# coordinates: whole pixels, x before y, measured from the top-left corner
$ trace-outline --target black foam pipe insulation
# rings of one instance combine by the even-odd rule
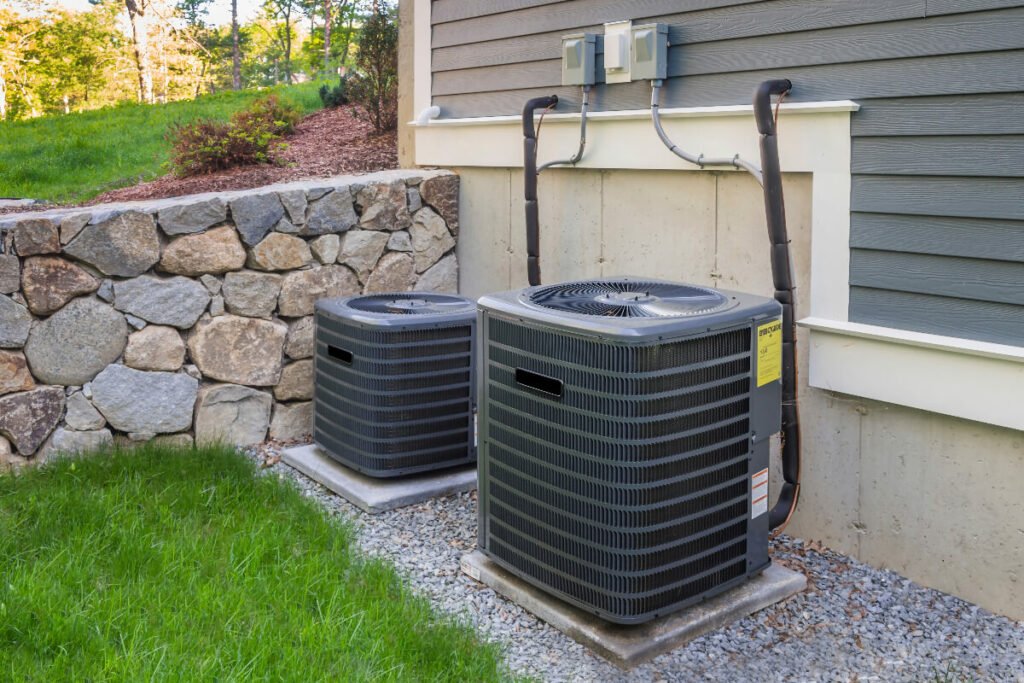
[[[558,96],[553,95],[531,99],[525,104],[522,115],[524,142],[524,190],[527,243],[528,277],[530,286],[541,285],[539,221],[539,215],[537,191],[537,138],[534,117],[535,110],[553,108],[558,102]]]
[[[769,515],[769,525],[772,530],[778,529],[787,523],[797,505],[800,489],[800,475],[801,439],[797,398],[797,367],[795,287],[786,218],[775,120],[772,109],[772,96],[780,96],[792,89],[792,84],[788,79],[766,80],[755,90],[753,103],[755,119],[760,137],[760,147],[767,226],[771,245],[771,263],[775,297],[783,309],[782,434],[782,471],[783,481],[778,498]]]

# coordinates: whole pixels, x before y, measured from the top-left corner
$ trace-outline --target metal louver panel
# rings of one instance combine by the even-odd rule
[[[393,477],[473,463],[476,455],[474,439],[475,378],[474,343],[476,324],[475,306],[467,300],[447,295],[417,293],[386,295],[320,302],[316,314],[314,440],[332,459],[372,477]],[[388,309],[395,302],[411,302],[416,311]]]
[[[640,623],[709,597],[761,571],[768,564],[766,518],[752,516],[751,475],[767,463],[768,433],[757,436],[778,410],[776,392],[759,388],[755,380],[755,328],[757,321],[776,317],[775,304],[735,304],[735,321],[709,329],[692,317],[679,317],[675,337],[664,338],[662,332],[639,339],[628,329],[618,339],[583,325],[575,332],[571,321],[548,325],[549,317],[530,318],[531,297],[527,293],[492,304],[490,296],[482,299],[481,441],[480,462],[480,547],[490,558],[536,586],[611,622]]]

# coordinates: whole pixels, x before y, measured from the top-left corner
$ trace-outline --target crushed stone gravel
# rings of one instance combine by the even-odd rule
[[[773,560],[809,576],[807,591],[698,639],[629,672],[621,671],[555,629],[461,573],[458,559],[476,546],[476,492],[439,499],[377,515],[367,515],[318,484],[278,460],[284,445],[267,444],[245,451],[270,474],[292,482],[332,514],[352,522],[358,531],[358,543],[367,554],[387,559],[439,609],[473,624],[485,637],[504,645],[507,665],[515,673],[546,681],[928,681],[1024,681],[1024,624],[994,614],[958,598],[919,585],[893,572],[877,569],[815,544],[784,536],[772,543]]]

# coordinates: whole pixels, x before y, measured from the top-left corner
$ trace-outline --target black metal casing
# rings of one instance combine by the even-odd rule
[[[476,461],[475,424],[476,388],[475,374],[476,310],[473,302],[462,297],[414,292],[320,300],[316,305],[314,416],[314,442],[329,456],[344,465],[371,477],[388,478],[471,464]],[[444,302],[447,311],[415,314],[369,312],[352,307],[367,299],[382,300],[390,298],[403,303],[420,302],[423,297]]]
[[[642,623],[708,598],[750,578],[769,566],[767,502],[753,508],[753,481],[767,478],[771,434],[779,432],[781,383],[777,378],[758,386],[758,334],[781,319],[781,305],[768,298],[717,290],[728,298],[728,305],[709,314],[680,317],[618,318],[550,310],[529,301],[533,288],[485,296],[479,300],[480,359],[479,548],[492,560],[537,587],[606,620],[624,624]],[[639,278],[602,278],[603,282],[631,282]]]

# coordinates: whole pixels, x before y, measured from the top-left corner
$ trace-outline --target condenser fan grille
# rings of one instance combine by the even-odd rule
[[[617,280],[609,281],[596,280],[559,284],[534,290],[529,295],[529,302],[545,308],[584,315],[625,318],[669,318],[702,315],[722,310],[728,306],[730,300],[721,293],[706,288],[662,282]]]
[[[346,304],[351,308],[362,312],[391,315],[428,315],[461,313],[473,309],[473,304],[459,297],[421,292],[370,295],[352,299]]]

